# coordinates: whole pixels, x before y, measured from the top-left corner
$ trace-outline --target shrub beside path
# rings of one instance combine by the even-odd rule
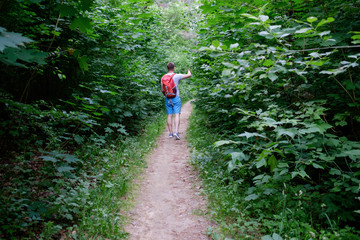
[[[206,202],[199,192],[199,185],[196,179],[195,173],[188,164],[190,153],[185,139],[188,122],[192,109],[192,105],[188,102],[182,106],[180,133],[181,140],[169,139],[167,128],[158,140],[157,148],[153,150],[151,154],[148,158],[148,166],[135,198],[135,206],[130,213],[131,223],[125,227],[126,231],[130,233],[129,240],[193,240],[210,239],[206,234],[206,230],[211,223],[203,216],[196,215],[193,213],[206,211]]]

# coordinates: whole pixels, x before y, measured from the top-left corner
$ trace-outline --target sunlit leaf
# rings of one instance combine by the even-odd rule
[[[278,76],[274,73],[268,73],[268,77],[272,82],[276,80],[277,78],[278,80]]]
[[[314,17],[309,17],[308,16],[307,21],[310,23],[314,22],[318,20],[318,18]]]
[[[212,41],[212,45],[216,48],[220,46],[221,43],[217,40],[213,40],[215,41]]]
[[[262,22],[266,22],[269,18],[269,17],[264,15],[260,15],[259,18]]]
[[[295,33],[301,34],[304,33],[309,33],[313,31],[311,28],[303,28],[301,29],[296,31]]]
[[[318,28],[319,27],[327,23],[330,23],[336,20],[332,17],[330,17],[326,19],[323,19],[318,23],[316,27]]]
[[[261,20],[259,18],[254,16],[250,14],[244,13],[245,14],[240,14],[243,16],[247,18],[249,18],[255,20]]]
[[[266,136],[256,133],[250,133],[245,131],[244,133],[237,135],[240,137],[246,137],[247,139],[251,137],[259,137],[266,138]]]

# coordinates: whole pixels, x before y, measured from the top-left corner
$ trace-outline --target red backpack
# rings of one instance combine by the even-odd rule
[[[174,82],[173,77],[175,74],[175,73],[171,75],[169,75],[167,74],[162,77],[162,84],[161,89],[164,95],[168,98],[174,98],[176,95],[177,90]]]

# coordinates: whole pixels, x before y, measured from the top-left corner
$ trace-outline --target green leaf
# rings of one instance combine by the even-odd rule
[[[218,141],[214,143],[215,148],[216,147],[219,147],[223,145],[233,144],[236,143],[236,142],[228,140],[220,140],[222,141]]]
[[[316,163],[314,163],[311,165],[315,168],[320,169],[324,169],[322,166]]]
[[[301,177],[305,178],[306,177],[310,178],[310,177],[304,170],[300,170],[299,174],[300,174]]]
[[[216,48],[220,46],[221,43],[217,40],[213,40],[215,41],[212,41],[212,45]]]
[[[71,22],[70,26],[69,26],[71,30],[76,30],[74,29],[79,28],[80,31],[84,33],[86,33],[92,28],[91,23],[91,19],[83,17],[79,17],[75,19],[74,19],[72,23]]]
[[[24,46],[25,43],[29,43],[34,41],[22,35],[23,34],[13,32],[9,32],[5,31],[5,28],[2,28],[3,31],[1,31],[0,38],[0,52],[4,52],[2,51],[7,47],[11,47],[16,48],[19,46]]]
[[[268,67],[273,65],[274,63],[272,60],[268,59],[266,59],[263,64],[263,66],[264,66]]]
[[[81,10],[86,11],[90,10],[92,5],[94,4],[94,0],[81,0],[81,2],[80,6]]]
[[[32,63],[36,63],[40,65],[44,65],[47,63],[43,60],[46,58],[47,54],[34,49],[26,49],[22,48],[16,49],[18,48],[9,47],[4,50],[4,54],[0,57],[0,62],[1,60],[8,65],[13,65],[22,67],[27,68],[27,66],[23,64],[21,64],[16,60],[21,60],[25,62]]]
[[[264,15],[260,15],[259,18],[262,22],[266,22],[269,18],[268,16]]]
[[[247,13],[245,13],[241,14],[241,15],[247,18],[253,19],[254,20],[258,20],[256,21],[261,20],[259,18]]]
[[[122,114],[126,117],[131,117],[134,115],[131,113],[132,112],[126,111]]]
[[[327,61],[323,61],[319,60],[320,61],[310,61],[306,63],[309,64],[317,66],[321,66]]]
[[[74,155],[69,154],[65,154],[64,156],[64,160],[69,163],[74,163],[82,161]]]
[[[317,28],[327,23],[333,22],[335,19],[332,17],[328,17],[330,18],[325,19],[327,20],[323,19],[317,24],[316,28]]]
[[[70,214],[68,213],[64,215],[65,218],[71,220],[73,220],[73,216]]]
[[[339,169],[331,168],[329,172],[329,174],[334,175],[342,175],[341,171]]]
[[[105,107],[101,107],[100,110],[103,112],[110,112],[111,110],[110,109]]]
[[[232,160],[245,160],[247,159],[246,155],[242,152],[233,152],[230,154],[232,158]]]
[[[314,22],[318,20],[318,18],[314,17],[309,17],[308,16],[307,21],[310,23]]]
[[[319,58],[320,56],[321,55],[317,52],[313,52],[308,55],[312,56],[314,58]]]
[[[267,3],[263,5],[260,9],[259,14],[262,15],[264,13],[266,6],[270,3]]]
[[[292,180],[294,178],[298,175],[299,175],[299,172],[292,172],[291,175]]]
[[[246,196],[244,200],[247,201],[256,200],[259,196],[256,194],[251,194],[247,196]]]
[[[268,77],[272,82],[276,80],[277,78],[278,80],[278,76],[274,73],[268,73]]]
[[[273,239],[274,240],[283,240],[283,238],[279,235],[277,233],[273,233],[272,237]]]
[[[259,35],[267,38],[270,39],[275,38],[271,35],[270,34],[268,31],[262,31],[258,33]]]
[[[234,43],[236,44],[231,44],[230,46],[230,50],[238,48],[239,44],[240,43]]]
[[[67,165],[62,165],[64,166],[61,166],[57,168],[56,168],[58,172],[62,173],[65,172],[69,172],[75,169],[76,168],[71,167]]]
[[[228,164],[228,170],[229,172],[233,171],[236,167],[235,161],[229,161]]]
[[[117,129],[117,132],[119,132],[125,135],[128,135],[128,133],[123,125],[122,127]]]
[[[277,128],[273,131],[277,132],[277,137],[282,137],[280,136],[286,135],[293,139],[295,136],[297,131],[295,130],[297,129],[289,129]]]
[[[111,128],[107,127],[104,129],[106,133],[110,133],[114,132]]]
[[[324,70],[319,73],[323,74],[336,75],[337,75],[344,72],[346,70],[342,69],[327,69],[329,70]]]
[[[74,138],[75,141],[79,144],[83,143],[84,142],[84,138],[79,135],[75,135]]]
[[[328,129],[332,127],[332,126],[326,123],[317,124],[313,123],[308,126],[310,128],[304,129],[299,130],[300,133],[317,133],[315,132],[323,133]]]
[[[348,150],[343,152],[340,154],[339,155],[347,156],[351,159],[355,161],[356,160],[360,158],[360,150],[359,150],[351,149],[353,150]]]
[[[273,155],[269,158],[268,163],[269,167],[270,165],[270,171],[273,171],[276,166],[277,166],[278,162],[275,156]]]
[[[222,63],[222,64],[227,67],[231,68],[235,68],[236,69],[240,67],[236,65],[231,63],[225,62]]]
[[[296,31],[295,33],[298,34],[309,33],[313,31],[311,28],[303,28],[301,29]]]
[[[250,133],[245,131],[244,133],[238,135],[239,137],[243,137],[245,136],[248,140],[248,138],[252,137],[256,136],[254,137],[259,137],[266,138],[266,136],[256,133]]]
[[[209,56],[214,58],[217,57],[226,55],[228,53],[222,52],[213,52],[209,54]]]
[[[214,240],[220,240],[221,239],[220,235],[216,232],[213,232],[212,236]]]
[[[78,60],[79,65],[82,70],[87,71],[89,70],[89,64],[87,63],[88,59],[86,56],[81,56],[83,57],[79,57]]]
[[[55,158],[50,156],[40,156],[40,158],[41,158],[45,161],[49,161],[54,163],[58,161],[59,160]]]
[[[143,36],[143,33],[137,32],[131,36],[135,39],[139,38]]]
[[[76,8],[72,7],[74,6],[65,5],[61,5],[60,8],[60,12],[61,16],[67,16],[71,17],[75,16],[77,12]]]
[[[226,45],[221,45],[221,47],[220,48],[225,51],[228,50],[228,46]]]
[[[224,69],[222,72],[222,76],[224,76],[224,77],[232,75],[232,69]]]
[[[360,150],[357,150],[354,149],[350,150],[344,151],[344,154],[351,156],[350,155],[360,156]]]
[[[321,38],[322,37],[331,33],[331,31],[324,31],[318,34]]]
[[[260,158],[260,160],[256,163],[256,167],[259,168],[260,168],[267,165],[266,159],[263,157],[264,158]]]

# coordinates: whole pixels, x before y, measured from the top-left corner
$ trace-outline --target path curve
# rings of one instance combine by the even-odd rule
[[[192,106],[189,102],[182,106],[180,132],[181,140],[169,139],[167,128],[163,133],[158,141],[157,148],[153,150],[151,154],[148,158],[148,167],[135,199],[135,207],[130,213],[131,223],[126,226],[125,230],[130,233],[129,240],[201,240],[210,239],[205,233],[210,223],[202,216],[194,215],[194,212],[203,212],[206,208],[206,202],[199,193],[199,189],[194,172],[188,164],[189,151],[185,137],[190,115],[192,110]]]

